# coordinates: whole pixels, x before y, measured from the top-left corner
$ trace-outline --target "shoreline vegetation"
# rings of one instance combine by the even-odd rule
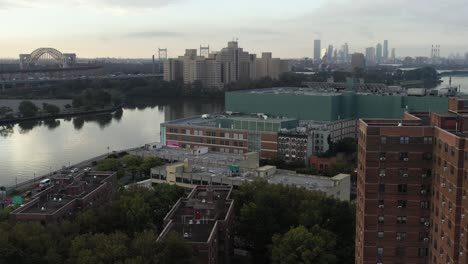
[[[342,83],[346,82],[346,78],[353,78],[364,79],[366,83],[382,83],[388,85],[398,85],[410,82],[416,82],[427,88],[434,88],[441,83],[440,76],[434,68],[426,67],[407,71],[380,69],[367,70],[356,68],[354,72],[338,71],[324,71],[311,75],[301,74],[290,72],[282,74],[277,80],[266,77],[257,80],[243,79],[226,85],[224,89],[213,89],[204,87],[202,82],[196,81],[190,84],[185,84],[182,80],[168,82],[156,78],[111,80],[89,80],[85,79],[61,82],[52,84],[46,87],[26,88],[10,88],[0,94],[0,99],[70,99],[74,104],[90,106],[99,105],[103,103],[117,105],[133,98],[223,98],[225,92],[275,87],[302,86],[303,82],[326,82],[331,80]]]
[[[125,105],[121,104],[117,106],[111,106],[105,107],[101,109],[87,110],[80,110],[76,111],[66,112],[55,114],[48,114],[40,115],[32,117],[23,117],[4,119],[0,119],[0,125],[5,125],[14,124],[22,122],[33,121],[40,121],[57,119],[80,116],[97,114],[106,113],[112,113],[122,108]]]

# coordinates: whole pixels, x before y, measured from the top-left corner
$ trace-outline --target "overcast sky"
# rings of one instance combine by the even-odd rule
[[[337,47],[348,41],[351,51],[363,52],[365,47],[372,46],[388,38],[390,48],[396,48],[398,56],[429,56],[431,44],[440,44],[442,57],[458,51],[461,55],[468,51],[468,0],[256,0],[41,0],[0,0],[0,57],[16,57],[20,53],[29,53],[39,47],[53,47],[63,52],[74,52],[80,57],[101,57],[144,58],[155,54],[158,47],[167,48],[170,57],[180,56],[185,48],[196,48],[201,45],[210,45],[213,50],[219,50],[230,40],[237,38],[244,49],[253,53],[270,50],[277,57],[293,58],[313,56],[313,40],[320,37],[323,46],[331,44]]]

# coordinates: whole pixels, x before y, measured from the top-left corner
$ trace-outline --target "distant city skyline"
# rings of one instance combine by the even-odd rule
[[[339,47],[347,42],[349,46],[349,53],[362,52],[367,48],[389,39],[389,50],[396,48],[398,56],[431,56],[431,45],[441,45],[441,56],[468,52],[466,28],[468,24],[468,7],[463,0],[434,1],[421,1],[345,0],[320,0],[316,1],[292,0],[287,2],[259,0],[255,1],[240,0],[234,4],[211,0],[116,0],[72,0],[68,1],[50,0],[0,0],[0,22],[4,25],[0,39],[0,58],[17,58],[19,53],[28,53],[39,47],[52,47],[65,52],[74,52],[83,58],[107,57],[124,58],[149,58],[156,53],[158,47],[167,48],[169,57],[175,57],[184,53],[185,48],[196,48],[202,45],[210,45],[211,50],[220,50],[228,40],[239,39],[239,45],[251,53],[272,52],[282,58],[314,57],[314,39],[321,39],[321,47]]]

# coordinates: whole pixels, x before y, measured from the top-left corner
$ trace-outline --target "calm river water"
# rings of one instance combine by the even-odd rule
[[[5,126],[0,126],[0,185],[10,185],[32,178],[36,175],[42,175],[58,169],[65,165],[76,163],[108,152],[108,146],[110,151],[126,149],[143,145],[147,143],[160,141],[160,124],[169,120],[207,113],[223,111],[225,103],[221,100],[180,100],[162,102],[154,101],[138,107],[127,107],[117,113],[75,118],[67,120],[62,119],[50,122],[32,122],[15,125],[11,127]]]

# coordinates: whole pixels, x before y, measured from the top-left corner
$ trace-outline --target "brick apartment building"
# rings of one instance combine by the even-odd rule
[[[426,113],[406,113],[404,120],[383,120],[369,119],[360,120],[358,131],[358,173],[356,227],[356,263],[443,263],[457,264],[467,263],[468,242],[467,238],[468,224],[466,218],[468,207],[466,196],[468,183],[468,99],[450,98],[448,112]]]
[[[95,208],[110,202],[117,187],[116,172],[88,172],[86,173],[80,173],[72,177],[64,175],[55,177],[51,179],[52,185],[43,191],[32,197],[31,201],[10,213],[12,221],[27,223],[55,224],[71,218],[80,211],[87,208]]]
[[[167,235],[171,232],[175,232],[185,239],[187,243],[191,246],[193,251],[194,263],[212,264],[221,263],[230,263],[230,259],[233,253],[233,242],[234,200],[231,200],[232,186],[196,186],[186,198],[181,198],[168,213],[164,220],[165,227],[158,238],[158,241],[164,240]]]

